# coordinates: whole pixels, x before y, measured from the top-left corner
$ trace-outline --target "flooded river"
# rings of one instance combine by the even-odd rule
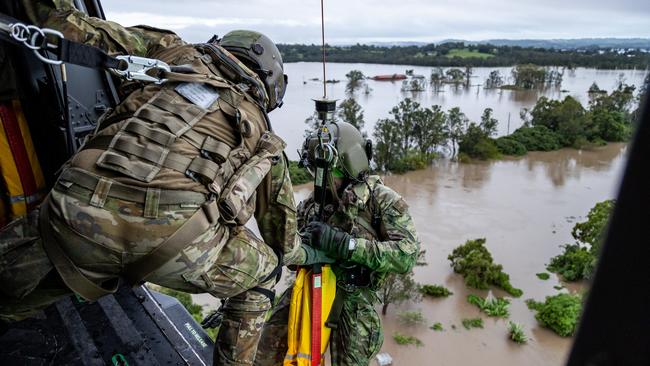
[[[552,152],[536,152],[517,159],[463,165],[442,160],[429,169],[385,178],[385,183],[403,195],[409,204],[423,247],[427,252],[427,266],[415,268],[415,277],[419,283],[443,284],[455,293],[451,297],[439,300],[425,299],[419,303],[408,303],[396,308],[389,308],[389,314],[383,318],[386,336],[383,351],[390,353],[398,365],[561,365],[571,345],[571,338],[563,338],[537,324],[533,312],[527,309],[524,300],[531,297],[539,300],[559,292],[553,286],[562,285],[554,275],[547,281],[539,280],[535,274],[544,271],[549,259],[560,252],[559,245],[573,241],[570,234],[575,221],[581,221],[594,204],[615,195],[625,158],[625,144],[611,144],[605,147],[587,151],[568,149]],[[523,289],[524,295],[519,299],[512,299],[510,320],[522,323],[530,339],[527,345],[518,345],[507,339],[507,320],[497,320],[480,315],[484,319],[485,329],[465,330],[460,319],[480,316],[478,309],[465,301],[468,294],[487,295],[489,291],[467,290],[461,276],[453,273],[446,256],[464,240],[485,237],[496,262],[503,265],[514,286]],[[400,311],[421,309],[427,320],[424,326],[406,327],[397,322],[397,315]],[[424,347],[398,346],[391,337],[395,331],[416,336],[424,342]],[[445,332],[436,332],[427,328],[435,322],[442,322]],[[570,291],[581,291],[584,286],[570,285]],[[493,295],[506,296],[504,292],[496,290]]]
[[[571,339],[561,337],[537,324],[533,312],[527,309],[524,300],[531,297],[541,301],[546,296],[558,293],[554,286],[563,285],[553,274],[548,281],[539,280],[534,274],[545,271],[545,264],[562,250],[558,246],[572,241],[570,233],[575,222],[583,220],[589,209],[597,202],[614,197],[625,161],[626,145],[611,144],[607,146],[589,150],[564,149],[552,152],[534,152],[520,158],[468,164],[439,160],[429,169],[385,177],[385,183],[400,193],[409,204],[422,245],[426,252],[427,266],[415,268],[415,278],[421,284],[443,284],[455,294],[445,299],[425,299],[418,303],[406,303],[398,307],[390,306],[387,316],[383,317],[385,340],[382,352],[389,352],[397,365],[562,365],[571,344]],[[514,286],[522,289],[524,294],[520,299],[512,299],[510,320],[523,324],[530,341],[525,345],[518,345],[507,339],[507,320],[488,318],[465,300],[470,293],[486,296],[489,292],[465,288],[462,277],[453,273],[446,256],[465,240],[484,237],[496,263],[503,265]],[[397,314],[403,311],[420,309],[428,321],[422,326],[408,327],[397,322]],[[423,347],[397,345],[391,337],[396,331],[418,337],[425,343]],[[478,316],[484,318],[484,329],[465,330],[460,320]],[[198,303],[214,308],[218,303],[209,295],[194,295]],[[296,186],[296,197],[299,201],[309,194],[311,186]],[[441,322],[446,330],[438,333],[427,328],[435,322]],[[581,292],[585,286],[573,284],[560,291]],[[507,296],[504,292],[495,289],[494,296]],[[283,280],[279,287],[286,286]]]
[[[403,99],[409,97],[428,107],[434,104],[442,105],[444,111],[457,106],[473,121],[479,121],[484,109],[489,107],[494,109],[494,117],[499,119],[498,134],[503,135],[512,132],[522,124],[519,115],[521,108],[531,108],[541,95],[558,100],[570,94],[586,106],[588,102],[587,89],[595,81],[600,88],[609,91],[614,89],[621,74],[625,83],[641,86],[647,70],[602,70],[579,68],[573,71],[565,70],[561,87],[537,91],[485,90],[478,84],[483,84],[492,70],[498,70],[507,83],[511,83],[511,67],[478,67],[473,69],[470,88],[445,85],[437,92],[428,85],[426,91],[417,93],[401,92],[401,81],[392,82],[367,80],[367,85],[373,90],[366,96],[362,90],[356,92],[356,100],[363,108],[366,131],[370,137],[377,119],[390,117],[389,111]],[[298,156],[296,151],[301,145],[305,127],[304,120],[313,113],[314,105],[311,98],[321,98],[323,93],[322,83],[310,79],[322,77],[322,66],[319,62],[286,63],[285,70],[289,78],[284,107],[269,113],[274,129],[286,140],[288,145],[286,150],[290,158],[295,160]],[[335,84],[327,84],[328,97],[341,100],[345,98],[346,73],[354,69],[361,70],[367,77],[382,74],[404,73],[408,69],[413,69],[415,74],[419,74],[429,78],[432,68],[415,66],[341,63],[327,64],[328,79],[342,80]]]

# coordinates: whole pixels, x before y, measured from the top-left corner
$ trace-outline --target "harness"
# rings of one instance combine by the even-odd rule
[[[143,217],[157,218],[159,205],[168,204],[192,204],[200,207],[180,228],[152,251],[126,267],[120,275],[133,285],[143,281],[153,272],[174,257],[199,235],[218,225],[237,226],[245,224],[255,211],[255,191],[284,151],[285,143],[271,131],[265,106],[268,101],[264,86],[256,76],[225,50],[214,44],[193,45],[202,54],[189,65],[170,66],[163,61],[127,55],[114,57],[95,47],[67,40],[57,31],[24,24],[0,13],[0,40],[22,45],[30,49],[44,63],[59,65],[70,63],[89,67],[109,69],[122,78],[156,84],[150,98],[133,113],[101,121],[100,128],[112,123],[120,128],[115,134],[92,136],[80,149],[104,149],[96,162],[96,166],[148,184],[164,169],[174,170],[203,185],[209,193],[205,195],[196,192],[136,187],[122,184],[112,179],[74,168],[64,169],[55,189],[91,196],[88,204],[102,208],[109,199],[120,199],[143,204]],[[66,254],[60,244],[63,233],[53,231],[49,206],[46,201],[41,207],[40,222],[44,248],[66,285],[86,299],[93,300],[117,290],[117,280],[99,285],[88,279]],[[239,136],[235,144],[222,141],[193,127],[207,115],[220,110]],[[245,138],[253,136],[254,126],[240,106],[245,99],[256,105],[264,118],[265,126],[255,147],[251,150],[244,145]],[[184,141],[199,151],[198,157],[174,152],[173,144]],[[283,254],[274,248],[279,257],[279,265],[263,282],[279,274]],[[272,298],[265,288],[254,289]]]
[[[377,177],[369,177],[364,186],[360,186],[352,192],[346,192],[346,194],[352,193],[362,201],[348,204],[354,205],[354,210],[348,215],[352,220],[352,231],[357,231],[359,225],[374,238],[380,238],[380,231],[381,211],[374,195],[375,186],[382,181]],[[337,280],[337,289],[336,294],[332,308],[325,324],[329,328],[334,329],[338,328],[341,313],[346,297],[351,294],[360,289],[369,288],[373,285],[373,273],[368,267],[350,262],[339,264],[339,267],[344,269],[343,274],[344,278]],[[358,212],[360,208],[368,207],[371,215],[370,221]],[[361,295],[367,297],[367,301],[374,301],[364,291]],[[313,208],[313,203],[312,207],[306,208],[309,213]]]

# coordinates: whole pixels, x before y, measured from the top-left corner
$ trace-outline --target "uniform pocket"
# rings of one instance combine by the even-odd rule
[[[360,327],[365,334],[362,335],[368,339],[364,343],[363,349],[359,351],[370,361],[379,351],[383,343],[383,334],[379,317],[373,307],[369,304],[364,304],[359,307],[357,314],[357,320]]]
[[[241,324],[239,320],[224,318],[219,330],[219,331],[215,345],[217,348],[217,353],[224,359],[235,362],[239,362],[238,358],[239,350],[238,343]]]

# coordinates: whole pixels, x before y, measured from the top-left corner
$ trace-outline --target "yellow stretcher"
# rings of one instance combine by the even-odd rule
[[[312,331],[311,326],[311,320],[312,316],[311,309],[312,288],[311,277],[312,271],[307,268],[301,268],[297,275],[292,295],[290,307],[288,334],[288,350],[284,360],[284,366],[312,366],[311,355],[312,342],[311,335]],[[323,264],[321,281],[322,296],[321,331],[321,365],[324,365],[324,354],[327,348],[331,331],[325,324],[333,305],[336,293],[336,278],[330,266]]]
[[[45,184],[42,171],[36,154],[30,132],[19,101],[14,100],[0,103],[0,228],[12,220],[25,214],[38,205],[44,196]]]

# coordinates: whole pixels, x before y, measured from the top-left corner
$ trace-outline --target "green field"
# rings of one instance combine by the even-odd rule
[[[451,58],[455,57],[466,58],[474,58],[485,59],[494,57],[494,55],[488,53],[484,53],[474,50],[471,51],[465,48],[466,49],[454,49],[450,50],[446,56],[446,57]]]

